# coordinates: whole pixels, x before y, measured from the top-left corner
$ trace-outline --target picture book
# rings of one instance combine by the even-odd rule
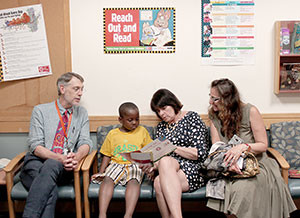
[[[176,149],[176,146],[172,144],[169,140],[163,137],[159,137],[144,147],[140,150],[126,153],[120,153],[121,157],[122,156],[131,162],[140,164],[144,164],[156,162],[164,156],[168,155]]]

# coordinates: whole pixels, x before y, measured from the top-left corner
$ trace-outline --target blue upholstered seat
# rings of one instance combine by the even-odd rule
[[[22,184],[19,178],[19,174],[14,177],[15,184],[12,188],[11,193],[11,198],[14,200],[26,200],[28,193],[28,192]],[[75,198],[75,191],[74,187],[72,183],[71,183],[68,185],[59,186],[58,189],[58,198],[61,199],[67,199],[74,200]]]
[[[283,122],[275,123],[270,125],[270,146],[278,151],[286,160],[290,166],[290,169],[295,169],[300,170],[300,121],[291,121],[289,122]],[[296,178],[288,178],[288,184],[292,197],[299,198],[300,196],[300,179]]]
[[[6,173],[6,183],[8,195],[8,204],[9,214],[10,218],[15,218],[14,204],[14,200],[21,200],[26,201],[28,194],[28,192],[22,184],[19,178],[19,173],[15,174],[22,165],[26,152],[23,152],[15,157],[4,169]],[[66,199],[75,201],[76,215],[77,218],[82,218],[81,195],[81,188],[80,175],[79,177],[80,168],[83,162],[83,160],[78,164],[78,168],[74,170],[74,181],[70,182],[70,184],[64,185],[58,187],[58,199]]]

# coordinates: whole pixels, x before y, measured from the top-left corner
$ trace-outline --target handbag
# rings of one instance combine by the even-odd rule
[[[228,177],[235,178],[247,178],[256,176],[260,172],[259,167],[259,165],[257,159],[253,153],[246,151],[244,151],[242,155],[244,159],[243,167],[241,170],[242,174],[238,174],[231,172],[228,171],[223,173],[223,175]]]
[[[233,172],[227,171],[227,169],[226,167],[222,168],[225,169],[221,172],[218,172],[223,176],[229,178],[247,178],[256,176],[260,171],[259,170],[259,165],[257,159],[253,153],[246,151],[244,151],[242,155],[240,156],[244,158],[243,162],[243,166],[241,170],[242,174],[237,174]],[[208,155],[208,159],[212,159],[216,158],[220,159],[220,156],[223,161],[223,157],[227,150],[217,150]],[[210,173],[212,176],[211,172]]]

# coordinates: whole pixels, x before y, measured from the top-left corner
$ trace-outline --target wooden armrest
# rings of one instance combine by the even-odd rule
[[[83,172],[83,173],[90,170],[90,168],[93,163],[95,159],[96,157],[97,159],[97,150],[93,150],[85,159],[85,161],[84,161],[82,166],[81,169]]]
[[[267,150],[268,154],[272,156],[276,160],[279,165],[281,169],[281,173],[284,180],[287,185],[288,183],[288,171],[290,167],[289,163],[286,160],[278,151],[273,148],[270,148],[270,146]]]
[[[282,169],[287,169],[287,171],[290,167],[289,163],[286,160],[278,151],[273,148],[268,148],[267,152],[270,154],[271,154],[272,157],[274,157]]]
[[[11,191],[14,184],[14,176],[17,171],[19,171],[19,170],[23,164],[25,155],[28,152],[22,152],[12,159],[4,169],[4,170],[6,173],[6,180],[7,198],[8,204],[10,217],[15,217],[13,212],[13,203],[11,197]]]
[[[81,159],[78,164],[76,168],[75,170],[74,168],[74,173],[79,173],[79,171],[80,171],[86,157],[85,157]]]
[[[7,173],[14,173],[22,166],[24,158],[27,152],[25,151],[19,154],[11,160],[8,164],[3,170]]]

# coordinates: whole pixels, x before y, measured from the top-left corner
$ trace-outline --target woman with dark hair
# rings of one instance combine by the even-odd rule
[[[174,217],[172,218],[182,217],[181,204],[181,198],[182,192],[192,192],[204,185],[204,180],[200,175],[200,167],[202,162],[206,159],[208,151],[207,142],[207,128],[196,112],[181,110],[183,106],[173,93],[166,89],[159,89],[153,96],[151,102],[151,108],[162,121],[157,125],[157,137],[163,136],[170,140],[177,148],[170,156],[166,156],[156,162],[154,167],[150,168],[143,168],[146,173],[150,174],[156,171],[158,175],[154,179],[154,186],[156,194],[157,203],[162,217]]]
[[[241,175],[241,171],[237,163],[237,161],[244,151],[249,151],[255,154],[259,164],[260,173],[254,177],[245,179],[225,179],[225,195],[224,200],[209,198],[207,206],[211,208],[222,212],[228,215],[228,217],[249,218],[285,218],[290,216],[290,213],[296,209],[287,186],[281,176],[279,167],[276,161],[268,157],[266,153],[268,143],[267,136],[263,120],[257,108],[250,104],[243,103],[240,99],[239,93],[233,82],[228,79],[221,79],[211,82],[209,117],[211,121],[210,130],[212,142],[222,141],[226,143],[235,135],[239,136],[245,143],[234,146],[226,153],[224,159],[225,163],[230,165],[229,170]]]

